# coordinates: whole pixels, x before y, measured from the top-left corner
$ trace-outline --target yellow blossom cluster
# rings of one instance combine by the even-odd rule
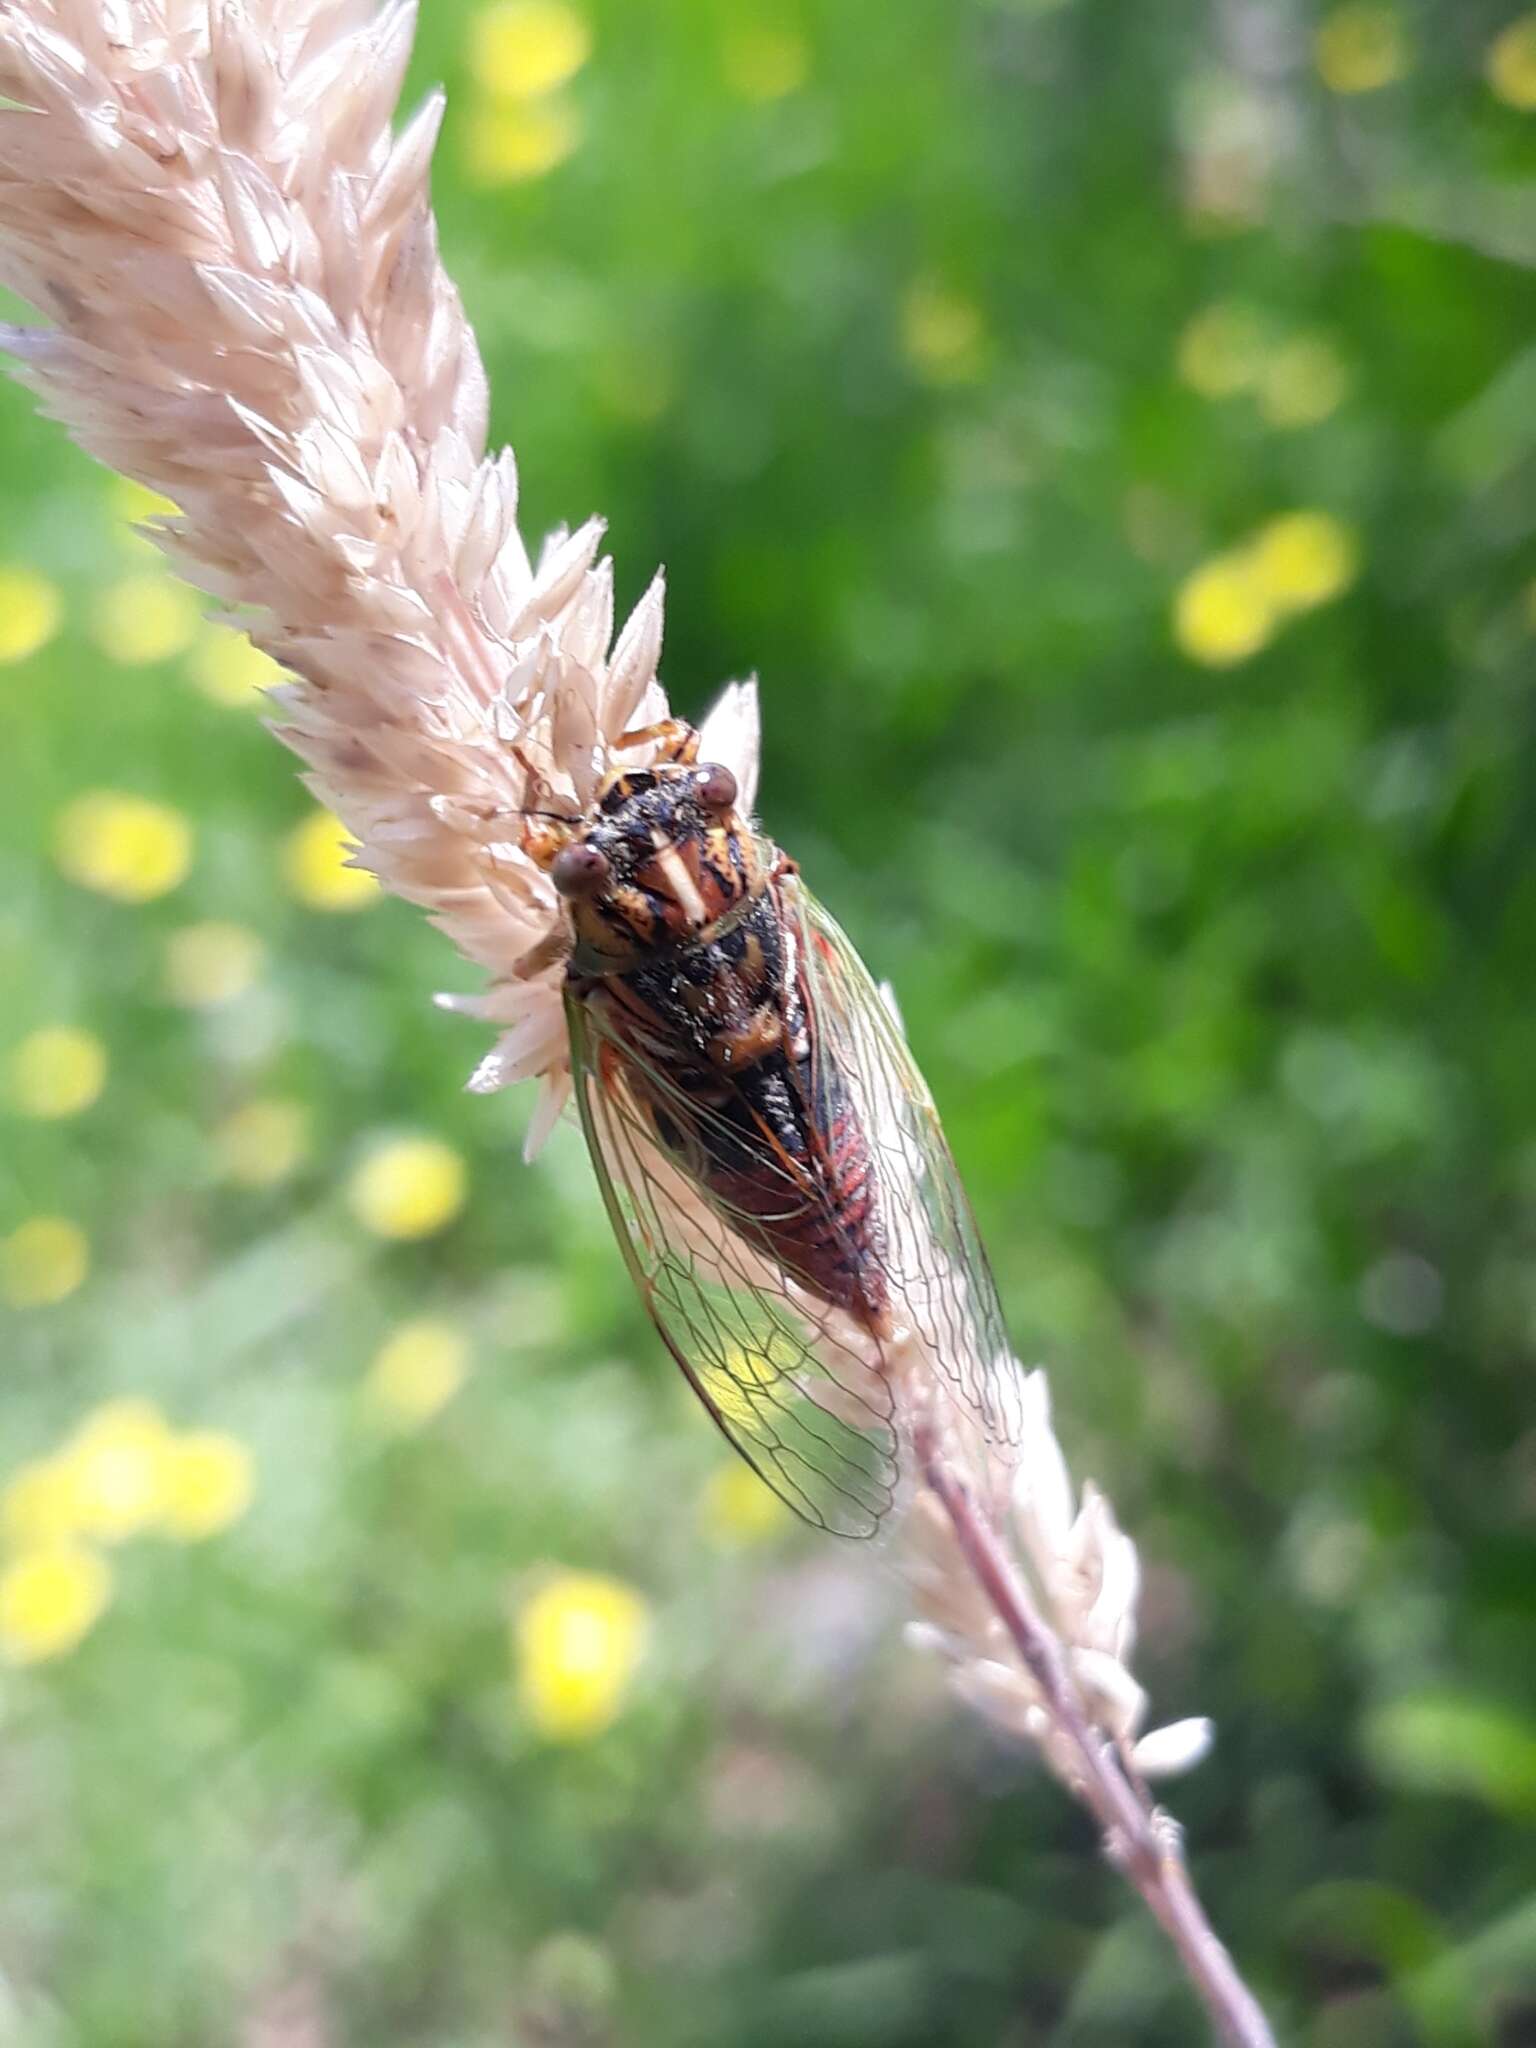
[[[471,1355],[468,1334],[458,1325],[442,1319],[422,1317],[403,1323],[389,1337],[374,1356],[364,1383],[364,1402],[371,1419],[384,1430],[403,1432],[420,1427],[445,1407],[464,1383]]]
[[[1352,373],[1331,338],[1316,330],[1285,331],[1258,309],[1238,300],[1223,300],[1206,307],[1187,323],[1179,338],[1175,360],[1181,380],[1201,396],[1216,401],[1249,395],[1269,425],[1290,429],[1314,425],[1334,413],[1349,394]]]
[[[601,1574],[562,1570],[546,1576],[519,1607],[512,1621],[512,1646],[518,1702],[523,1718],[543,1739],[570,1743],[594,1740],[610,1727],[624,1707],[650,1631],[650,1611],[642,1595],[620,1580]]]
[[[1325,510],[1301,509],[1274,518],[1240,546],[1206,559],[1186,578],[1176,594],[1173,611],[1173,632],[1180,649],[1191,659],[1212,667],[1234,666],[1261,651],[1289,619],[1333,599],[1349,587],[1358,573],[1360,549],[1356,530]]]
[[[0,666],[24,661],[54,637],[62,617],[62,598],[56,586],[34,569],[22,564],[0,564]]]
[[[1409,70],[1413,52],[1399,9],[1383,0],[1347,0],[1326,14],[1315,32],[1313,48],[1316,67],[1323,84],[1336,95],[1352,96],[1376,92],[1397,82]]]
[[[466,169],[473,183],[494,186],[536,179],[554,169],[574,152],[581,138],[580,120],[564,89],[588,61],[593,41],[587,17],[561,0],[496,0],[470,17],[468,60],[474,95],[464,125]]]
[[[382,1238],[403,1241],[430,1237],[446,1227],[463,1209],[467,1191],[467,1170],[463,1157],[445,1142],[428,1136],[405,1135],[376,1141],[366,1152],[351,1177],[347,1194],[354,1214],[367,1230]]]
[[[244,1515],[254,1491],[250,1454],[237,1438],[216,1429],[174,1430],[153,1402],[125,1397],[96,1407],[58,1449],[19,1467],[0,1492],[0,1536],[7,1554],[0,1570],[0,1654],[14,1664],[40,1661],[70,1651],[92,1627],[111,1600],[114,1573],[104,1551],[134,1536],[157,1533],[185,1542],[203,1541]]]

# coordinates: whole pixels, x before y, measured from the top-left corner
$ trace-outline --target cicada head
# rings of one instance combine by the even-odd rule
[[[736,777],[724,766],[675,761],[611,774],[600,787],[593,815],[533,850],[566,903],[573,933],[572,969],[587,976],[623,972],[656,950],[706,941],[718,935],[761,891],[769,870],[759,840],[737,808]]]

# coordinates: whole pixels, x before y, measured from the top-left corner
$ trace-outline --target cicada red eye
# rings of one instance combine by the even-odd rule
[[[582,842],[565,847],[555,858],[550,869],[551,880],[558,893],[568,899],[588,898],[600,894],[611,877],[611,866],[606,856],[596,847]]]
[[[735,805],[739,793],[737,778],[727,766],[716,764],[708,767],[703,771],[697,786],[697,793],[701,802],[710,810],[727,811]]]

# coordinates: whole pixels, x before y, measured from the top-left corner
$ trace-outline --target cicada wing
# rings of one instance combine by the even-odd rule
[[[588,1148],[613,1226],[640,1296],[665,1343],[719,1429],[767,1484],[802,1518],[835,1534],[873,1536],[893,1504],[899,1483],[898,1445],[878,1341],[785,1275],[755,1217],[732,1210],[681,1169],[657,1138],[658,1109],[678,1142],[712,1114],[606,1029],[598,1007],[568,994],[567,1005],[577,1103]],[[763,1174],[780,1175],[780,1167],[764,1151]]]
[[[813,1086],[821,1092],[824,1074],[851,1097],[874,1166],[880,1217],[877,1250],[894,1306],[920,1338],[937,1373],[956,1393],[992,1441],[1016,1446],[1023,1429],[1022,1379],[1011,1350],[992,1272],[932,1098],[890,1007],[846,935],[797,876],[780,882],[785,919],[799,929],[803,980],[811,1029]]]

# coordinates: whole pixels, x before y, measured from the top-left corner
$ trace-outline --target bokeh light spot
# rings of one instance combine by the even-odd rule
[[[0,565],[0,665],[21,662],[44,646],[57,632],[62,614],[62,601],[58,587],[33,569],[22,565]]]
[[[614,1723],[623,1707],[649,1633],[649,1608],[633,1588],[609,1576],[582,1572],[562,1572],[549,1578],[522,1606],[512,1626],[519,1702],[530,1724],[547,1740],[573,1742],[592,1740]]]
[[[364,1388],[368,1408],[376,1420],[388,1428],[410,1429],[430,1420],[451,1400],[465,1381],[471,1349],[466,1332],[455,1323],[433,1318],[419,1318],[403,1324],[382,1345],[370,1365]]]
[[[1213,304],[1189,319],[1179,338],[1175,357],[1180,380],[1203,397],[1219,400],[1254,388],[1267,360],[1264,321],[1255,309],[1236,300]]]
[[[149,1401],[126,1398],[104,1403],[87,1416],[60,1454],[73,1481],[77,1529],[112,1544],[140,1532],[157,1522],[164,1505],[172,1434],[160,1410]]]
[[[326,912],[351,912],[378,902],[381,893],[377,880],[369,871],[348,864],[357,847],[346,827],[328,811],[318,809],[291,831],[284,844],[283,869],[292,893],[309,908]]]
[[[764,1541],[788,1528],[791,1518],[788,1508],[760,1477],[739,1459],[723,1464],[711,1477],[702,1496],[702,1518],[707,1533],[722,1547],[743,1547]]]
[[[194,592],[165,573],[147,573],[124,578],[108,586],[99,597],[92,621],[92,636],[98,646],[115,661],[128,666],[148,665],[170,659],[189,646],[199,631],[202,616]]]
[[[1510,23],[1495,39],[1488,50],[1485,69],[1491,91],[1506,105],[1523,112],[1536,111],[1536,12],[1530,12]]]
[[[209,1008],[231,1001],[250,989],[259,977],[267,953],[263,941],[253,930],[233,922],[210,920],[187,925],[170,934],[165,945],[164,984],[169,1000],[186,1008]]]
[[[51,1026],[32,1032],[16,1047],[9,1064],[10,1096],[16,1108],[29,1117],[61,1120],[89,1108],[99,1097],[105,1084],[108,1066],[107,1048],[95,1034],[74,1026]]]
[[[89,1242],[78,1224],[56,1215],[40,1215],[27,1219],[0,1243],[0,1297],[17,1309],[53,1306],[77,1291],[87,1276],[90,1261]]]
[[[767,19],[734,22],[727,28],[721,47],[722,74],[730,92],[750,103],[768,103],[785,97],[803,87],[810,69],[810,50],[804,35],[791,24]]]
[[[981,310],[969,297],[932,279],[914,282],[902,304],[900,322],[901,345],[908,361],[922,377],[934,383],[961,382],[975,376],[981,368],[986,327]]]
[[[62,873],[80,885],[125,903],[145,903],[179,886],[190,870],[193,850],[193,831],[185,816],[171,807],[130,794],[104,790],[90,792],[70,803],[60,815],[55,830],[55,855]]]
[[[1271,424],[1283,428],[1298,428],[1316,424],[1335,412],[1348,394],[1351,382],[1349,369],[1330,340],[1321,335],[1301,334],[1280,345],[1264,362],[1258,384],[1259,407]]]
[[[159,1524],[169,1535],[184,1541],[201,1541],[226,1529],[246,1513],[255,1494],[254,1465],[247,1447],[228,1432],[209,1429],[177,1434],[167,1449]]]
[[[234,707],[259,705],[264,692],[283,684],[286,672],[243,634],[224,626],[208,623],[191,646],[186,659],[187,670],[196,687],[213,702]]]
[[[1179,588],[1174,605],[1174,636],[1181,650],[1193,660],[1211,667],[1233,666],[1251,657],[1267,645],[1275,626],[1275,605],[1257,575],[1251,555],[1235,551],[1213,557],[1195,569]]]
[[[530,104],[493,105],[470,109],[464,128],[465,170],[470,182],[489,187],[528,181],[548,174],[575,153],[581,138],[581,126],[575,111],[561,101]]]
[[[1411,54],[1406,32],[1395,8],[1368,0],[1335,8],[1321,23],[1314,38],[1314,56],[1319,75],[1329,90],[1342,95],[1356,95],[1380,90],[1401,78],[1408,68]]]
[[[1257,535],[1252,550],[1253,565],[1261,587],[1276,606],[1286,610],[1306,610],[1325,603],[1347,589],[1359,573],[1360,541],[1352,528],[1328,512],[1306,509],[1283,515],[1269,522]]]
[[[587,63],[592,47],[591,27],[583,15],[556,0],[506,0],[506,4],[484,7],[471,18],[469,34],[470,63],[477,84],[489,94],[505,99],[527,99],[542,96],[571,78]]]
[[[214,1132],[213,1143],[221,1175],[235,1185],[253,1190],[275,1187],[292,1176],[309,1154],[311,1118],[305,1104],[285,1097],[259,1097],[230,1113]]]
[[[106,1562],[90,1550],[63,1544],[23,1552],[0,1573],[0,1650],[11,1663],[24,1664],[53,1658],[75,1648],[103,1613],[112,1595],[112,1573]]]
[[[374,1234],[392,1240],[411,1240],[433,1235],[449,1225],[464,1206],[468,1176],[462,1156],[442,1141],[427,1137],[405,1137],[384,1142],[373,1149],[354,1172],[349,1187],[349,1202],[359,1221]]]

